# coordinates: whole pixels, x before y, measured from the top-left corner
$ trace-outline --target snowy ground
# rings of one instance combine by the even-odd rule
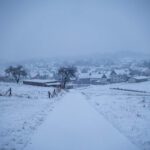
[[[130,141],[136,145],[142,150],[150,150],[150,94],[150,81],[147,82],[139,83],[125,83],[105,85],[93,86],[78,88],[75,89],[76,92],[72,93],[72,89],[70,92],[71,93],[69,98],[75,101],[77,100],[75,98],[78,92],[85,98],[85,102],[87,102],[100,113],[99,118],[102,115],[107,119],[109,123],[113,125],[118,131],[127,137]],[[59,105],[58,100],[63,98],[61,96],[53,99],[48,99],[47,91],[53,91],[53,88],[43,87],[38,87],[23,85],[22,84],[18,85],[14,83],[0,83],[0,93],[5,93],[11,86],[13,95],[11,98],[7,97],[0,97],[0,150],[20,150],[24,148],[30,141],[33,133],[38,133],[38,126],[43,123],[46,118],[47,114],[51,115],[54,112],[53,109],[56,105],[56,109]],[[149,93],[131,92],[127,91],[113,90],[109,88],[118,88],[145,91]],[[81,109],[80,104],[78,99],[76,105],[76,110]],[[59,101],[60,104],[66,100],[64,99],[63,101]],[[70,115],[73,119],[74,116],[71,116],[71,108],[70,111]],[[96,134],[98,137],[99,130]],[[60,120],[63,119],[60,115]],[[83,114],[84,112],[84,105],[83,107]]]
[[[86,88],[82,88],[78,89],[83,95],[85,95],[90,104],[112,124],[116,128],[127,137],[142,150],[149,150],[150,148],[150,98],[150,94],[148,93],[143,93],[133,92],[123,91],[113,90],[109,88],[122,88],[136,90],[140,90],[150,92],[150,82],[144,82],[142,83],[126,83],[114,84],[102,86],[91,86]]]
[[[60,97],[59,96],[55,98],[51,99],[48,99],[48,95],[47,94],[48,90],[53,91],[53,88],[38,87],[23,85],[22,84],[18,85],[14,83],[0,83],[0,89],[3,93],[10,87],[12,88],[12,92],[13,96],[11,97],[4,97],[0,96],[0,150],[19,150],[23,149],[30,140],[31,135],[32,135],[37,128],[45,119],[47,114],[51,111],[52,111]]]
[[[117,130],[101,115],[90,106],[86,101],[86,97],[79,92],[72,90],[70,93],[66,94],[54,111],[49,115],[44,123],[40,126],[38,131],[34,135],[30,143],[25,150],[138,150],[138,148],[134,145],[124,136]]]

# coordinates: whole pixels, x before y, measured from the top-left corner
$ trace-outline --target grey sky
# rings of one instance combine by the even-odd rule
[[[66,56],[75,56],[94,53],[114,53],[120,51],[132,51],[150,54],[150,0],[122,0],[118,1],[96,0],[76,0],[72,1],[63,0],[59,1],[55,0],[28,1],[14,0],[0,0],[0,59],[9,60],[39,58],[68,55]]]

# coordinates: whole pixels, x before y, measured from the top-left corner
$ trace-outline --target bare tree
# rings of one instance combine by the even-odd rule
[[[6,69],[5,72],[7,74],[11,77],[11,75],[18,84],[19,82],[21,77],[23,77],[27,76],[27,73],[23,66],[20,65],[16,67],[11,66]]]
[[[76,67],[60,67],[58,70],[58,75],[60,79],[61,83],[61,87],[64,88],[66,88],[66,83],[70,81],[71,79],[76,77],[76,73],[77,71]]]

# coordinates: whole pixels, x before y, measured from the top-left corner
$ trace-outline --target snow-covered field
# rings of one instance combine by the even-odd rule
[[[4,93],[10,87],[12,88],[12,92],[13,96],[11,97],[4,97],[0,96],[0,150],[19,150],[23,149],[30,140],[31,135],[44,120],[49,112],[53,110],[53,109],[57,103],[60,97],[59,96],[48,100],[48,96],[47,92],[49,91],[53,91],[53,89],[51,88],[42,87],[38,87],[23,85],[22,84],[18,85],[14,83],[0,83],[0,89],[1,93]]]
[[[90,86],[88,87],[76,88],[74,93],[78,92],[82,94],[90,105],[96,109],[99,113],[103,115],[108,122],[109,122],[124,135],[133,143],[138,146],[142,150],[150,150],[150,94],[150,81],[146,82],[138,83],[124,83],[105,85]],[[47,114],[51,115],[51,112],[58,103],[62,96],[59,96],[52,99],[48,99],[47,91],[53,91],[53,88],[43,87],[30,86],[26,85],[11,83],[0,83],[0,93],[5,93],[11,86],[13,97],[4,97],[0,96],[0,150],[20,150],[24,148],[31,140],[32,135],[37,131],[38,127],[46,118]],[[130,90],[146,91],[147,93],[128,91],[115,90],[110,88],[132,89]],[[72,99],[75,100],[74,94],[72,92]],[[66,100],[64,99],[61,103],[62,103]],[[70,93],[73,91],[71,89]],[[84,107],[82,111],[84,112]]]
[[[149,150],[150,148],[150,98],[150,94],[148,93],[131,92],[127,91],[113,90],[109,88],[121,88],[135,90],[150,92],[150,82],[143,82],[141,83],[126,83],[114,84],[99,86],[91,86],[86,88],[82,88],[78,89],[84,95],[85,95],[89,103],[100,113],[116,128],[127,137],[142,150]]]
[[[87,101],[85,96],[79,92],[71,89],[71,92],[69,92],[64,96],[59,104],[49,116],[48,114],[46,121],[40,126],[38,130],[33,136],[29,145],[24,150],[139,150],[138,147],[133,144],[122,134],[116,129],[101,115],[93,108],[89,105]]]

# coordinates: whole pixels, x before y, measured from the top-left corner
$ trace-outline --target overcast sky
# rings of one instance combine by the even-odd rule
[[[101,53],[114,53],[124,51],[138,52],[150,54],[150,0],[122,0],[118,1],[96,0],[73,0],[75,1],[67,0],[48,0],[35,1],[29,0],[24,1],[22,0],[0,0],[0,59],[8,61],[11,60],[38,58],[67,56],[79,56],[84,54]]]

